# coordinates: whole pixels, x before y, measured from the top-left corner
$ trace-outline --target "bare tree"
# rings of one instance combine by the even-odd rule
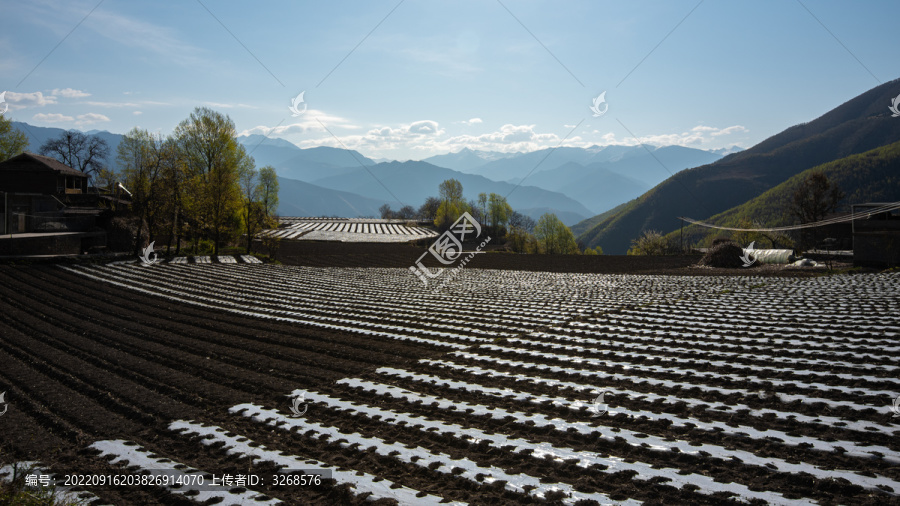
[[[844,197],[844,193],[836,184],[832,182],[821,172],[809,174],[794,191],[789,209],[791,213],[799,219],[801,223],[814,223],[824,219],[827,214],[832,212],[836,209],[838,204]],[[811,231],[800,231],[800,246],[805,247],[815,247],[819,239],[818,227],[814,227]]]
[[[96,136],[89,136],[76,130],[69,130],[62,133],[57,137],[46,141],[38,150],[41,155],[50,156],[70,167],[77,169],[92,177],[99,174],[105,167],[105,163],[110,151],[106,141]]]
[[[160,135],[155,135],[135,127],[124,136],[117,150],[117,158],[123,169],[123,176],[132,193],[132,208],[139,219],[137,234],[135,238],[134,252],[136,256],[142,247],[143,229],[145,222],[148,227],[148,240],[152,243],[157,220],[163,212],[159,194],[162,190],[159,183],[162,178],[163,167],[171,162],[170,158],[173,154],[168,141]]]
[[[416,210],[412,206],[406,205],[397,211],[396,215],[399,219],[410,220],[414,219],[416,215]]]
[[[440,205],[440,200],[436,197],[432,196],[427,198],[420,208],[419,208],[417,213],[419,219],[424,220],[432,221],[436,218],[437,211]]]
[[[844,193],[836,184],[832,182],[820,171],[809,175],[804,180],[794,191],[790,208],[791,213],[800,219],[801,223],[809,223],[819,221],[836,209],[838,204],[844,197]]]
[[[534,231],[536,224],[535,220],[528,216],[515,211],[511,212],[509,218],[509,224],[510,228],[517,229],[530,233]]]

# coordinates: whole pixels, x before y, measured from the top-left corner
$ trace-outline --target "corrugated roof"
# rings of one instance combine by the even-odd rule
[[[52,158],[28,152],[25,152],[0,163],[0,170],[50,170],[67,175],[87,177],[85,173],[70,167]]]

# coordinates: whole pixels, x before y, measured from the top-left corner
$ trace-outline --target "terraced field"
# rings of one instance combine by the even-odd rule
[[[896,357],[900,349],[900,275],[888,274],[808,278],[655,276],[545,273],[466,269],[438,292],[425,287],[405,269],[288,267],[256,264],[187,263],[150,265],[1,267],[0,391],[6,391],[7,412],[0,417],[1,464],[37,459],[48,472],[150,472],[277,475],[283,469],[328,469],[332,478],[319,486],[248,486],[215,491],[159,487],[86,487],[99,504],[183,504],[213,500],[228,504],[440,503],[507,504],[728,504],[900,504],[900,446],[891,404],[900,392]]]
[[[290,217],[279,219],[286,227],[277,229],[271,229],[260,232],[259,236],[270,236],[283,239],[350,242],[356,243],[361,242],[377,243],[382,242],[392,243],[413,241],[419,239],[437,237],[437,233],[432,229],[416,226],[410,226],[402,220],[353,218],[297,218]]]

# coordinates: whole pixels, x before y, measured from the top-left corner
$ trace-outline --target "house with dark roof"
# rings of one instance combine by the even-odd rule
[[[70,167],[52,158],[26,152],[0,163],[0,233],[10,240],[0,245],[0,252],[24,254],[45,254],[78,253],[84,251],[95,242],[97,219],[104,210],[98,206],[99,196],[94,192],[88,193],[88,176],[83,172]]]
[[[66,165],[52,158],[26,152],[0,163],[0,191],[9,193],[53,195],[63,201],[68,194],[86,194],[88,187],[88,175]]]

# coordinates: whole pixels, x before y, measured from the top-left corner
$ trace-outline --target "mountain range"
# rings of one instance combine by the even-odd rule
[[[579,241],[590,246],[601,245],[606,253],[624,254],[631,241],[645,230],[673,231],[679,226],[678,216],[705,219],[741,205],[806,170],[900,141],[900,119],[891,117],[888,107],[900,89],[900,79],[877,86],[815,119],[789,128],[746,150],[728,155],[714,162],[677,173],[637,198],[602,216],[593,218],[572,227],[580,232]],[[858,202],[872,198],[857,183],[843,190]],[[875,179],[868,184],[889,184],[891,180]]]
[[[395,206],[407,204],[417,207],[428,196],[436,195],[438,183],[452,177],[462,182],[466,198],[473,199],[481,192],[509,195],[510,204],[518,211],[535,218],[546,212],[554,212],[565,223],[570,225],[635,197],[679,170],[717,160],[722,156],[707,151],[675,146],[662,147],[620,146],[546,149],[527,153],[506,153],[463,149],[457,152],[434,156],[420,161],[381,162],[368,158],[356,151],[325,147],[302,149],[286,141],[254,135],[238,138],[260,165],[272,165],[280,176],[388,202]]]
[[[566,225],[573,225],[635,197],[673,174],[686,168],[717,160],[721,155],[707,151],[683,147],[595,146],[584,148],[563,147],[524,153],[509,153],[463,149],[457,152],[434,156],[421,161],[396,162],[368,158],[357,151],[323,146],[303,149],[286,140],[255,135],[238,137],[258,166],[273,165],[282,181],[279,215],[341,216],[374,216],[381,205],[387,203],[396,208],[406,204],[418,207],[428,196],[437,196],[439,183],[452,177],[462,182],[466,199],[475,199],[479,193],[496,193],[506,196],[513,208],[535,219],[547,212],[555,213]],[[14,126],[26,132],[30,142],[29,151],[37,152],[45,141],[62,133],[62,129],[36,126],[14,122]],[[87,133],[103,138],[110,146],[109,166],[117,170],[116,149],[123,135],[94,130]]]
[[[479,193],[495,193],[505,196],[514,209],[535,219],[545,212],[554,212],[564,223],[573,224],[593,214],[590,210],[578,202],[561,193],[546,190],[537,187],[494,181],[478,175],[468,174],[437,166],[421,161],[383,163],[357,169],[349,173],[337,174],[312,181],[312,183],[322,187],[354,193],[367,197],[391,201],[394,208],[407,204],[419,207],[426,196],[437,196],[440,183],[448,179],[456,179],[461,183],[466,197],[473,200]]]

